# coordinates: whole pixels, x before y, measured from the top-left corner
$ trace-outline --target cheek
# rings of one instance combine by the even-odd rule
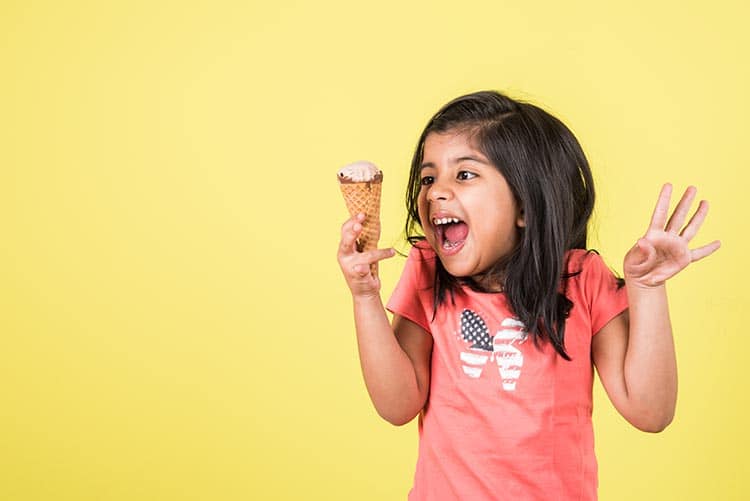
[[[426,197],[423,192],[420,192],[417,201],[417,207],[420,219],[423,223],[427,222],[425,220],[428,214],[428,205],[426,199]]]
[[[476,224],[476,231],[478,235],[487,240],[488,244],[495,248],[503,248],[507,246],[509,242],[517,240],[518,230],[515,213],[510,212],[507,207],[496,207],[493,213],[487,213],[488,209],[485,206],[485,216],[479,219]]]

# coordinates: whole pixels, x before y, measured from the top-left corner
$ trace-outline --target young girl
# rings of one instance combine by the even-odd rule
[[[690,186],[669,216],[671,185],[663,186],[648,230],[623,259],[624,281],[613,276],[597,253],[587,250],[587,224],[594,205],[594,190],[590,168],[577,140],[565,125],[538,107],[492,92],[477,92],[449,102],[429,122],[421,136],[413,158],[407,194],[407,235],[412,246],[401,278],[387,306],[394,319],[390,325],[380,297],[380,281],[370,273],[370,264],[395,255],[392,249],[360,253],[355,249],[363,214],[345,222],[337,258],[352,294],[361,365],[367,389],[380,416],[398,426],[419,415],[419,454],[410,500],[596,499],[597,473],[591,420],[593,364],[613,405],[631,424],[644,431],[659,432],[671,422],[675,408],[677,385],[676,364],[664,282],[688,265],[718,250],[719,241],[692,250],[688,246],[708,213],[704,200],[685,224],[696,190]]]

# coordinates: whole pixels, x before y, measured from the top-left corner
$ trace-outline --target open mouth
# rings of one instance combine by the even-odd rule
[[[457,253],[462,247],[465,241],[469,231],[468,225],[459,219],[454,217],[444,217],[440,218],[433,218],[432,222],[435,230],[436,242],[443,252],[449,255]]]

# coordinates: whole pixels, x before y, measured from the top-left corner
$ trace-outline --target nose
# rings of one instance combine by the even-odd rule
[[[453,195],[451,188],[448,182],[437,177],[430,186],[428,191],[427,198],[429,202],[445,201],[451,199]]]

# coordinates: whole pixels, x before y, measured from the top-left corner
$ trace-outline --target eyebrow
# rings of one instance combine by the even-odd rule
[[[489,163],[483,159],[476,156],[470,155],[466,156],[462,156],[451,160],[451,163],[456,164],[466,160],[472,161],[486,165]],[[431,162],[425,162],[420,165],[420,170],[426,168],[435,168],[435,164]]]

